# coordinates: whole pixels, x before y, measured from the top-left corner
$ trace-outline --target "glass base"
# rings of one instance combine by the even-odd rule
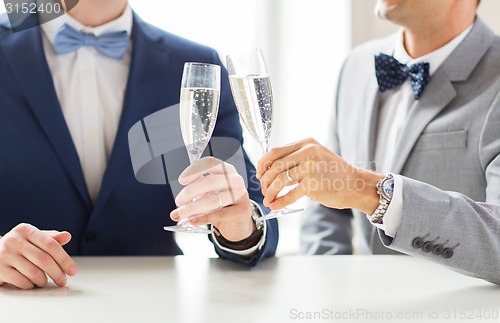
[[[304,209],[303,208],[297,209],[293,209],[286,207],[285,208],[278,210],[272,211],[269,213],[259,218],[258,220],[262,222],[266,220],[267,220],[283,216],[283,215],[287,215],[297,213],[304,211]]]
[[[174,232],[188,233],[209,234],[213,233],[213,230],[206,228],[192,225],[186,220],[182,221],[179,221],[177,225],[173,226],[167,226],[163,227],[164,230]]]

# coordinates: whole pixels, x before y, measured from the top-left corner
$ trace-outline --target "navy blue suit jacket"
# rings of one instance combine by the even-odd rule
[[[127,134],[132,125],[151,113],[179,102],[180,84],[184,62],[192,60],[222,65],[215,51],[155,28],[134,15],[132,35],[133,47],[132,58],[124,104],[115,142],[104,177],[99,197],[94,205],[90,202],[79,160],[58,101],[50,72],[44,54],[40,28],[34,28],[13,34],[6,26],[0,26],[0,235],[4,234],[21,222],[29,223],[41,229],[68,230],[74,237],[65,248],[72,255],[173,255],[182,254],[172,234],[164,231],[162,226],[175,224],[169,219],[169,212],[175,208],[174,197],[168,185],[147,185],[137,182],[134,177],[128,149]],[[223,70],[220,109],[214,135],[232,137],[242,141],[241,128],[230,91],[226,71]],[[266,244],[258,256],[248,261],[217,249],[220,256],[254,265],[263,257],[275,255],[278,237],[277,221],[268,221]],[[253,176],[255,171],[247,158],[250,197],[256,201],[262,201],[260,189]]]

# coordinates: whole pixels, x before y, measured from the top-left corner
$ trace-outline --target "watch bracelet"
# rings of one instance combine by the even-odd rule
[[[378,224],[383,224],[383,218],[386,213],[392,199],[388,200],[384,198],[382,194],[379,190],[383,189],[381,184],[387,179],[392,178],[392,180],[394,176],[392,174],[388,174],[382,179],[377,183],[376,187],[377,189],[377,193],[380,197],[379,204],[373,214],[368,216],[368,218],[371,223]]]

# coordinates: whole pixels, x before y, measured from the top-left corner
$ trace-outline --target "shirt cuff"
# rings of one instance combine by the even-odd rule
[[[254,246],[248,249],[242,250],[235,250],[221,245],[217,239],[214,232],[213,234],[212,232],[212,239],[217,247],[222,250],[229,253],[240,256],[250,256],[262,248],[265,242],[267,230],[267,221],[263,221],[263,229],[262,227],[263,232],[262,236],[259,242]],[[257,207],[260,212],[261,216],[262,215],[264,214],[259,204],[251,200],[250,201],[253,205]]]
[[[392,174],[394,178],[394,187],[393,196],[386,212],[384,215],[382,224],[371,223],[381,230],[389,237],[394,238],[400,226],[402,220],[403,206],[403,181],[401,176],[396,175]]]

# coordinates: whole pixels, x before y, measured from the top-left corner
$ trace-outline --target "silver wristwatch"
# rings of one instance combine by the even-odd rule
[[[377,193],[379,196],[379,205],[373,214],[368,216],[369,221],[376,224],[383,224],[383,218],[391,202],[394,190],[394,177],[392,174],[388,174],[376,184]]]

